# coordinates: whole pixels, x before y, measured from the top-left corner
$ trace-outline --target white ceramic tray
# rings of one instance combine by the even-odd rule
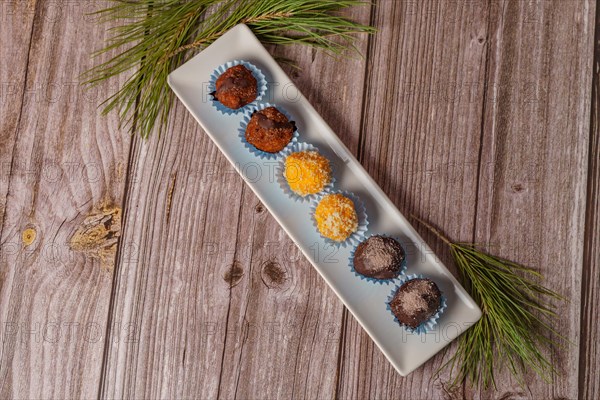
[[[425,243],[415,230],[337,137],[248,28],[244,25],[237,25],[211,45],[169,75],[169,85],[214,142],[243,177],[246,182],[346,306],[401,375],[407,375],[434,355],[480,318],[480,309]],[[231,60],[246,60],[260,68],[267,78],[269,89],[265,100],[281,106],[293,116],[300,133],[299,141],[308,142],[318,147],[333,162],[337,189],[351,191],[358,195],[365,204],[369,220],[368,234],[383,233],[399,238],[407,252],[408,274],[422,274],[434,280],[443,292],[448,304],[435,329],[424,335],[410,334],[397,324],[386,306],[386,299],[396,285],[390,283],[382,285],[361,280],[350,271],[348,264],[351,248],[333,248],[323,240],[313,226],[308,203],[295,202],[284,194],[274,176],[276,161],[260,160],[246,149],[237,136],[242,114],[223,115],[214,108],[210,101],[207,88],[210,75],[217,66]]]

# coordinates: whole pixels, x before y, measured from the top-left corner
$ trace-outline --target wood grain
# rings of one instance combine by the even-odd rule
[[[127,326],[131,335],[125,340],[114,340],[114,333],[110,331],[102,380],[101,398],[214,398],[218,390],[230,285],[223,277],[235,258],[235,231],[240,212],[240,200],[243,189],[242,181],[197,126],[184,108],[178,105],[173,112],[169,133],[160,138],[156,135],[146,142],[137,138],[133,141],[128,170],[130,179],[124,207],[123,245],[119,252],[109,320],[111,325]],[[224,225],[220,219],[226,215],[231,221]],[[218,247],[228,243],[230,247]]]
[[[0,166],[1,170],[0,187],[0,304],[5,304],[2,300],[7,289],[7,281],[12,269],[7,263],[9,256],[18,253],[21,247],[20,243],[10,243],[2,239],[4,230],[15,229],[5,223],[7,200],[15,156],[14,151],[18,130],[21,120],[29,58],[35,12],[35,4],[20,2],[10,4],[2,3],[2,22],[0,26],[0,93],[1,97],[0,106],[0,145],[2,149],[0,153]],[[5,339],[0,348],[0,392],[6,396],[13,391],[13,383],[12,378],[9,374],[9,368],[14,355],[14,345]],[[6,314],[8,310],[2,307],[0,313],[2,324],[2,335],[4,339],[6,330],[14,325],[7,324]]]
[[[2,69],[3,77],[22,85],[8,101],[10,105],[2,111],[10,116],[3,123],[2,161],[9,160],[10,172],[6,185],[5,212],[2,224],[0,272],[0,319],[3,339],[0,362],[0,398],[91,398],[97,396],[98,391],[112,278],[110,270],[113,260],[102,261],[90,253],[72,251],[70,239],[84,221],[92,228],[88,213],[101,213],[105,205],[117,210],[125,184],[114,170],[127,154],[129,137],[118,131],[115,116],[100,117],[97,108],[99,91],[108,92],[106,85],[91,93],[79,86],[79,76],[89,65],[89,52],[104,36],[104,28],[90,22],[85,15],[92,9],[79,3],[72,3],[69,8],[57,8],[54,2],[3,2],[2,7],[15,7],[11,24],[2,23],[2,54],[11,64]],[[118,235],[117,215],[103,221],[107,225],[96,225],[97,231]],[[106,257],[116,246],[116,240],[99,235],[96,250],[105,245]],[[35,8],[28,11],[28,4]]]
[[[0,221],[4,220],[6,201],[12,165],[12,149],[16,140],[17,128],[20,124],[22,104],[24,99],[25,87],[27,76],[31,40],[35,9],[32,4],[21,2],[6,3],[2,2],[2,22],[0,26],[0,61],[1,65],[0,72],[0,144],[3,150],[0,154]]]
[[[560,334],[575,344],[579,342],[585,203],[586,195],[591,87],[591,58],[593,43],[595,10],[594,3],[585,1],[528,3],[507,1],[495,3],[491,13],[491,45],[483,131],[483,145],[481,159],[475,241],[492,244],[495,253],[536,268],[546,276],[544,283],[571,300],[556,304],[559,318],[555,327]],[[554,399],[578,397],[578,352],[567,346],[550,355],[554,364],[560,367],[560,373],[549,386],[531,372],[527,378],[527,389],[521,389],[507,371],[496,377],[502,384],[497,392],[471,393],[476,398],[534,397]]]
[[[600,397],[600,380],[591,378],[596,376],[600,368],[600,318],[597,308],[600,303],[600,242],[600,40],[600,7],[597,6],[594,45],[593,76],[591,106],[591,124],[590,128],[588,178],[586,206],[585,233],[582,278],[581,303],[581,327],[579,347],[579,397],[583,399],[594,399]]]

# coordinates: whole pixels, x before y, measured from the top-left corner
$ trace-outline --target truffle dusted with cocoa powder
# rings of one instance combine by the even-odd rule
[[[391,310],[401,324],[403,324],[414,329],[429,319],[437,312],[441,305],[441,293],[438,287],[432,280],[424,278],[417,278],[408,281],[401,285],[396,292],[389,304]]]
[[[402,265],[405,258],[405,253],[401,245],[393,238],[376,235],[370,237],[359,244],[356,249],[354,255],[353,264],[355,271],[364,276],[376,279],[392,279],[398,277],[402,271]]]
[[[270,153],[276,153],[284,149],[290,142],[296,129],[294,122],[288,120],[288,118],[275,107],[267,107],[267,108],[254,112],[245,130],[245,137],[247,141],[259,150]]]
[[[237,65],[227,69],[225,72],[218,77],[215,84],[216,88],[215,92],[211,93],[215,99],[225,106],[231,109],[238,109],[253,102],[257,97],[257,81],[250,70],[243,65]]]

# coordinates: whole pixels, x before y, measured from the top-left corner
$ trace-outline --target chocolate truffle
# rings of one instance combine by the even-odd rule
[[[402,263],[405,257],[404,251],[401,245],[393,238],[377,235],[370,237],[359,244],[355,251],[353,262],[355,271],[364,276],[379,279],[392,279],[397,277],[402,271]]]
[[[316,151],[302,151],[292,153],[286,157],[284,175],[289,186],[292,191],[301,196],[305,196],[321,192],[331,180],[331,170],[329,160]]]
[[[324,196],[316,207],[314,216],[317,223],[317,227],[321,235],[335,241],[341,242],[345,240],[358,229],[358,217],[352,200],[339,193],[329,194]]]
[[[437,285],[429,279],[423,278],[417,278],[405,282],[396,292],[389,304],[392,312],[396,317],[400,323],[412,328],[416,328],[435,314],[441,305],[441,293]]]
[[[257,82],[251,71],[243,65],[237,65],[227,69],[224,73],[219,76],[216,81],[216,91],[211,93],[215,99],[225,106],[231,109],[238,109],[253,102],[257,96]]]
[[[270,153],[276,153],[284,149],[291,142],[295,129],[295,124],[289,121],[287,117],[274,107],[268,107],[262,110],[254,112],[246,128],[245,135],[247,141],[259,150]]]

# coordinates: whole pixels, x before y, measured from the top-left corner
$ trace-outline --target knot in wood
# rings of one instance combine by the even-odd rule
[[[242,266],[240,262],[236,260],[229,266],[223,275],[223,280],[230,286],[228,287],[233,287],[237,285],[243,277],[244,273]]]
[[[264,212],[265,210],[265,208],[263,204],[262,203],[258,203],[255,207],[255,212],[258,214],[260,214]]]
[[[103,206],[98,211],[94,211],[84,219],[79,228],[71,238],[69,243],[71,250],[77,251],[100,261],[102,266],[108,270],[112,270],[114,263],[118,241],[121,234],[121,208],[114,206]]]
[[[37,235],[37,231],[32,227],[30,227],[25,229],[22,233],[22,241],[25,246],[28,246],[32,244],[35,240]]]
[[[261,274],[261,278],[263,282],[268,288],[273,289],[281,289],[285,286],[288,281],[287,272],[285,268],[280,264],[277,261],[271,260],[262,263]]]

